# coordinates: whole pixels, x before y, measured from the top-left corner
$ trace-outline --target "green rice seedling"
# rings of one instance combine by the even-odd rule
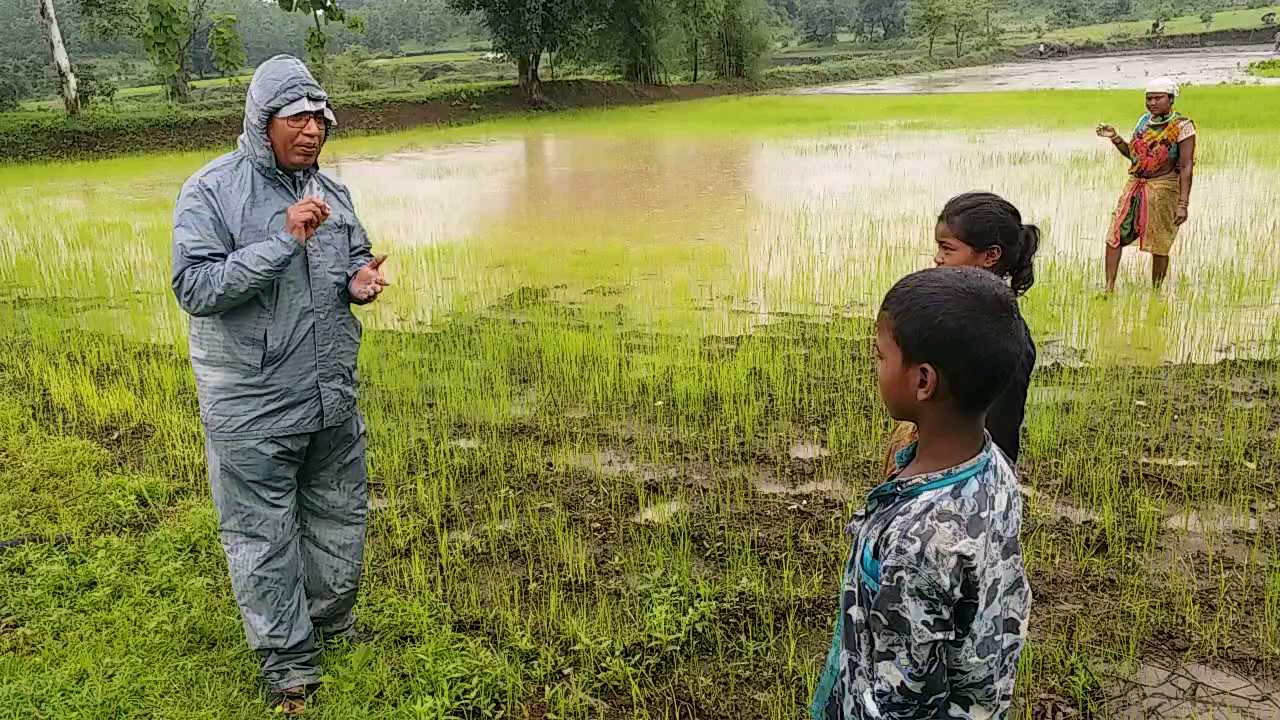
[[[1101,298],[1101,238],[1124,175],[1123,162],[1091,135],[1092,124],[1141,112],[1131,93],[1017,93],[982,96],[854,98],[751,97],[516,120],[333,142],[331,171],[349,183],[375,246],[391,255],[392,290],[359,313],[366,329],[360,367],[373,496],[363,615],[382,634],[369,654],[335,653],[317,717],[799,717],[831,636],[850,513],[881,478],[884,434],[893,426],[878,401],[870,345],[879,297],[901,274],[930,265],[935,214],[951,194],[989,188],[1006,195],[1046,231],[1034,288],[1021,304],[1039,346],[1021,465],[1027,491],[1024,546],[1035,598],[1030,644],[1020,663],[1019,716],[1034,717],[1046,701],[1105,718],[1124,713],[1124,681],[1171,657],[1275,686],[1278,665],[1280,472],[1276,217],[1280,171],[1273,118],[1250,110],[1277,99],[1274,88],[1191,88],[1183,101],[1205,134],[1191,220],[1178,241],[1170,286],[1153,295],[1142,260],[1126,256],[1119,293]],[[0,555],[0,678],[0,705],[19,714],[181,716],[174,708],[200,707],[226,719],[258,716],[251,658],[240,637],[208,496],[195,392],[186,358],[185,320],[168,293],[169,212],[177,186],[204,156],[140,156],[100,162],[0,169],[0,540],[28,538]],[[118,661],[86,664],[79,647]]]

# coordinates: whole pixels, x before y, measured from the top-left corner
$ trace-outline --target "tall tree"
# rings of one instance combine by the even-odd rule
[[[885,39],[889,39],[900,36],[905,32],[907,0],[862,0],[860,7],[860,18],[864,33],[871,36],[878,34]]]
[[[954,37],[957,59],[963,56],[965,40],[982,27],[982,19],[981,0],[950,0],[951,9],[950,16],[950,24]]]
[[[199,38],[207,32],[209,0],[149,0],[139,3],[134,0],[80,0],[81,12],[92,33],[102,38],[131,37],[139,41],[156,70],[163,78],[170,97],[180,102],[190,102],[191,53]]]
[[[201,25],[207,0],[192,0],[191,5],[179,6],[180,0],[147,0],[140,31],[140,38],[151,61],[165,81],[171,97],[181,102],[189,102],[191,98],[190,83],[190,62],[188,52]]]
[[[209,37],[208,45],[215,69],[222,77],[232,78],[246,66],[247,58],[243,41],[238,28],[238,19],[233,15],[221,15],[215,18]]]
[[[1049,26],[1058,28],[1071,27],[1087,24],[1090,19],[1088,8],[1083,0],[1055,0],[1047,19]]]
[[[39,11],[50,49],[51,59],[54,68],[60,79],[61,92],[65,108],[68,114],[75,115],[81,111],[76,78],[57,21],[53,0],[40,0]]]
[[[1107,0],[1096,5],[1096,20],[1107,22],[1128,19],[1129,20],[1134,10],[1134,4],[1133,0]]]
[[[590,0],[450,0],[451,7],[462,13],[480,13],[495,50],[513,59],[517,67],[520,87],[531,102],[541,102],[542,94],[539,70],[543,54],[548,51],[556,51],[579,36],[581,28],[594,17],[591,11],[596,9]]]
[[[673,27],[664,0],[614,0],[613,4],[610,31],[612,42],[607,43],[616,58],[623,77],[629,81],[657,85],[665,76],[662,48],[663,41]]]
[[[718,73],[723,79],[740,79],[754,77],[758,75],[773,43],[766,8],[760,0],[726,0],[716,33],[716,41],[713,45],[713,56]]]
[[[856,13],[855,4],[850,0],[811,0],[800,7],[800,22],[803,39],[807,42],[822,44],[831,44],[836,41],[839,31],[853,23]]]
[[[951,13],[950,0],[913,0],[908,13],[908,28],[913,35],[924,38],[928,44],[928,54],[931,59],[934,55],[934,51],[937,38],[942,34],[947,27]]]
[[[277,0],[278,6],[287,13],[299,13],[309,16],[313,23],[313,27],[309,31],[306,43],[309,63],[313,72],[323,80],[327,74],[326,69],[329,36],[326,29],[331,23],[337,23],[355,31],[362,31],[364,27],[363,19],[354,15],[348,16],[342,7],[338,5],[337,0]]]
[[[677,0],[677,11],[683,28],[693,82],[698,82],[700,74],[702,56],[705,50],[705,38],[717,25],[724,12],[725,0]]]

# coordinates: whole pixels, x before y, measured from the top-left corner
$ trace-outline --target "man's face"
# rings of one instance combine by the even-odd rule
[[[1164,93],[1146,93],[1146,105],[1147,111],[1153,115],[1159,116],[1168,115],[1172,110],[1174,100],[1174,96]]]
[[[285,118],[276,116],[271,119],[267,134],[279,168],[288,171],[297,171],[312,167],[316,164],[324,143],[326,134],[326,120],[323,112],[301,114]]]

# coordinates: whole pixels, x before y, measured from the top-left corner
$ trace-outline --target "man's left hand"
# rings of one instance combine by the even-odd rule
[[[364,304],[369,303],[376,299],[386,286],[390,284],[383,275],[381,267],[387,256],[381,254],[363,267],[353,276],[348,289],[352,301],[358,304]]]
[[[1188,220],[1189,212],[1187,208],[1183,207],[1179,207],[1176,212],[1175,217],[1175,221],[1176,225],[1180,226]]]

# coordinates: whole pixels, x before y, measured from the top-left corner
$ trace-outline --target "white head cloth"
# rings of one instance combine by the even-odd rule
[[[314,100],[304,97],[282,108],[274,115],[277,117],[286,118],[305,113],[311,114],[322,111],[329,123],[333,125],[337,124],[336,118],[326,102],[321,100]]]
[[[1179,88],[1176,82],[1167,77],[1159,77],[1151,80],[1148,84],[1145,92],[1149,94],[1166,94],[1175,97],[1179,94]]]

